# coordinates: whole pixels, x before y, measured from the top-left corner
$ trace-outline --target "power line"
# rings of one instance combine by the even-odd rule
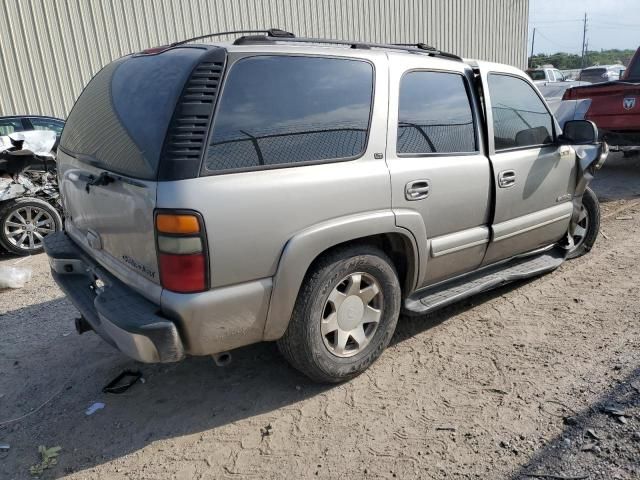
[[[558,43],[558,42],[548,37],[539,31],[539,29],[536,29],[538,36],[542,37],[543,38],[552,44],[558,47],[565,49],[575,50],[577,48],[574,46],[570,46]]]

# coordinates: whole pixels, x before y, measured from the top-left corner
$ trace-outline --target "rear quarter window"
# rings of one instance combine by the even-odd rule
[[[367,142],[373,91],[374,68],[369,62],[352,59],[284,55],[280,56],[255,56],[238,60],[231,68],[227,76],[219,102],[202,171],[204,175],[223,171],[281,167],[317,162],[355,158],[364,152]]]

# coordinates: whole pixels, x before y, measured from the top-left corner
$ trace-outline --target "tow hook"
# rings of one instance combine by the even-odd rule
[[[82,334],[89,331],[93,330],[93,329],[83,316],[82,316],[75,319],[75,328],[78,334]]]

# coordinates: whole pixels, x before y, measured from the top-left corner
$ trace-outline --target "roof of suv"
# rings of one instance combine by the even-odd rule
[[[273,41],[268,43],[248,43],[239,45],[232,43],[207,43],[207,45],[215,46],[224,48],[230,53],[242,53],[265,52],[297,54],[319,54],[335,56],[344,56],[366,58],[379,58],[391,52],[401,55],[417,55],[432,56],[429,51],[424,51],[417,49],[403,49],[387,48],[383,45],[367,48],[353,48],[348,45],[335,44],[331,43],[306,43]],[[440,56],[435,56],[439,59],[451,62],[460,63],[459,59]]]

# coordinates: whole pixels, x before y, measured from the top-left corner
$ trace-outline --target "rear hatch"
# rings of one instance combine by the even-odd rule
[[[615,131],[640,131],[640,83],[636,83],[621,81],[615,81],[589,86],[575,87],[567,90],[563,99],[568,100],[587,98],[591,99],[591,104],[585,118],[595,122],[599,129]]]
[[[111,273],[153,301],[158,301],[161,291],[155,243],[154,214],[158,181],[196,177],[212,113],[216,88],[224,65],[225,50],[200,44],[166,50],[160,53],[131,55],[115,61],[104,68],[91,80],[76,102],[67,120],[61,139],[58,155],[60,186],[65,212],[65,227],[70,236]]]

